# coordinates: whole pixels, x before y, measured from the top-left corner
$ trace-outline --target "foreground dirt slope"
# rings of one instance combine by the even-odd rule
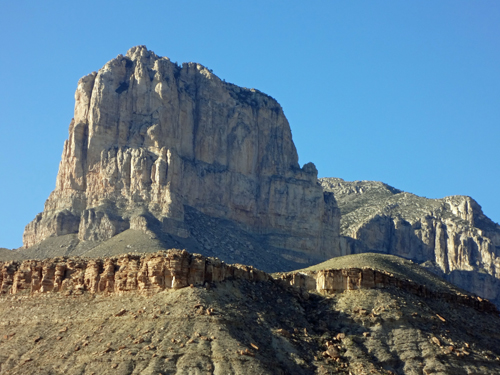
[[[327,298],[314,294],[307,294],[284,288],[274,281],[254,282],[243,280],[229,280],[200,287],[166,290],[149,297],[132,294],[119,295],[89,294],[67,297],[60,293],[50,293],[32,296],[6,295],[0,297],[0,374],[331,374],[500,374],[500,319],[494,315],[479,312],[471,308],[436,300],[424,299],[394,288],[347,291]]]

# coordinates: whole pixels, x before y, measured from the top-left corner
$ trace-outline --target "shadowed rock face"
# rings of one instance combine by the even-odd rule
[[[494,301],[500,304],[500,226],[492,221],[484,215],[479,204],[469,197],[463,196],[453,196],[440,199],[428,199],[398,190],[380,182],[368,181],[349,182],[338,178],[322,178],[321,183],[325,191],[333,192],[341,211],[341,254],[352,254],[373,251],[396,255],[421,263],[462,288]]]
[[[75,113],[69,129],[69,138],[65,143],[55,189],[48,198],[43,212],[27,225],[23,238],[24,247],[28,248],[49,237],[77,233],[79,241],[104,241],[127,229],[154,230],[185,238],[192,236],[185,222],[185,207],[191,207],[206,215],[231,220],[249,232],[264,236],[270,246],[298,251],[306,255],[324,259],[338,254],[339,213],[332,194],[323,192],[317,181],[317,171],[312,162],[300,168],[289,125],[279,104],[272,98],[256,90],[243,88],[222,81],[203,66],[195,63],[184,63],[181,67],[139,45],[109,62],[103,68],[80,79],[75,95]]]

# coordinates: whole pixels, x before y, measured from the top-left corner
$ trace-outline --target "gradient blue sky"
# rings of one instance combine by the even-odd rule
[[[290,123],[301,164],[314,161],[321,176],[340,177],[346,180],[379,180],[406,191],[431,198],[459,194],[473,196],[493,221],[500,222],[499,174],[500,110],[500,1],[292,1],[152,1],[144,2],[108,1],[0,1],[0,142],[0,247],[21,247],[23,227],[42,211],[45,200],[53,189],[64,142],[73,113],[75,89],[79,78],[102,67],[106,62],[136,45],[143,44],[158,54],[179,62],[194,61],[205,65],[226,81],[263,91],[279,100]]]

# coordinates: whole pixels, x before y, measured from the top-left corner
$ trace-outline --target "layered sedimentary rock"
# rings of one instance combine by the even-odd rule
[[[348,182],[337,178],[325,178],[320,180],[324,189],[334,193],[341,212],[341,254],[352,254],[373,251],[396,255],[422,263],[451,282],[465,289],[500,303],[500,226],[489,219],[484,215],[478,203],[468,196],[453,196],[440,199],[428,199],[404,192],[379,182],[365,181]]]
[[[127,229],[165,232],[182,239],[192,236],[185,223],[186,206],[211,217],[228,219],[249,232],[263,236],[270,246],[292,250],[319,259],[338,255],[339,215],[332,193],[324,193],[317,181],[317,171],[312,162],[300,167],[290,128],[281,107],[273,98],[256,90],[243,88],[224,82],[200,64],[186,62],[181,66],[140,46],[108,62],[102,69],[80,79],[75,95],[75,112],[69,130],[69,138],[65,143],[55,189],[47,200],[44,210],[26,227],[23,239],[25,248],[30,247],[49,237],[77,233],[80,241],[104,241]]]
[[[146,255],[124,254],[118,257],[102,258],[73,258],[63,257],[50,259],[0,262],[0,294],[39,293],[62,293],[66,295],[79,295],[85,292],[92,293],[127,293],[151,295],[166,290],[205,285],[230,279],[257,282],[275,281],[286,287],[294,287],[299,293],[314,292],[332,294],[348,290],[396,287],[425,298],[435,298],[472,307],[480,311],[498,313],[497,307],[487,300],[453,290],[436,290],[387,272],[368,268],[331,269],[308,272],[296,272],[272,276],[253,267],[235,264],[227,264],[216,258],[208,258],[198,254],[190,254],[184,250],[170,250]]]
[[[339,269],[323,270],[307,273],[290,273],[282,276],[280,280],[286,285],[290,285],[303,290],[318,292],[324,294],[331,294],[340,293],[347,290],[382,288],[395,287],[421,297],[439,299],[472,307],[478,310],[498,314],[499,312],[496,306],[488,300],[475,296],[459,292],[437,291],[412,281],[399,277],[388,272],[366,268],[349,268],[345,269]]]
[[[4,262],[0,262],[0,294],[15,294],[24,292],[35,293],[59,292],[68,295],[86,292],[95,293],[116,293],[133,292],[137,294],[150,294],[169,289],[177,289],[189,286],[198,286],[231,278],[254,281],[265,281],[270,279],[269,275],[264,272],[249,266],[239,265],[229,265],[216,258],[210,258],[204,257],[199,254],[191,254],[184,250],[170,250],[146,255],[125,254],[118,257],[102,258],[73,258],[63,257],[41,260],[32,260]]]

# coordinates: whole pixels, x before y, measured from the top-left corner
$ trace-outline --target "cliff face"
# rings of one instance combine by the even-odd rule
[[[472,307],[480,311],[498,314],[497,308],[490,302],[479,297],[469,295],[443,283],[430,287],[411,280],[401,275],[395,275],[389,272],[366,267],[360,268],[326,269],[279,274],[274,277],[251,266],[227,264],[216,258],[208,258],[198,254],[190,254],[186,251],[172,249],[151,254],[124,254],[117,257],[99,258],[62,257],[49,259],[0,262],[0,294],[18,294],[61,293],[67,296],[88,293],[151,295],[165,290],[207,285],[227,280],[245,280],[253,282],[275,282],[287,288],[292,286],[294,293],[307,299],[307,292],[317,292],[328,295],[349,290],[395,287],[407,292],[426,298],[441,299],[449,302]]]
[[[197,254],[192,255],[184,250],[170,250],[147,255],[139,255],[125,254],[119,257],[101,258],[90,259],[77,257],[73,258],[64,257],[41,260],[27,260],[20,262],[0,262],[0,294],[37,293],[57,292],[69,295],[78,295],[84,292],[97,293],[119,293],[132,292],[139,294],[150,295],[168,289],[177,289],[189,286],[201,286],[206,282],[210,283],[222,281],[231,278],[254,281],[266,281],[271,277],[262,271],[243,265],[229,265],[216,258],[207,258]]]
[[[480,206],[472,198],[464,196],[453,196],[440,199],[428,199],[398,190],[380,182],[363,181],[349,182],[334,178],[325,178],[320,180],[324,189],[334,193],[341,211],[341,250],[342,254],[349,254],[373,251],[396,255],[422,263],[451,282],[483,297],[500,302],[500,226],[489,219],[483,214]]]
[[[333,194],[323,192],[317,181],[317,171],[312,162],[300,168],[289,125],[279,104],[272,98],[254,89],[241,88],[222,81],[206,68],[196,63],[184,63],[181,67],[139,45],[110,61],[100,70],[80,79],[75,95],[75,112],[69,130],[69,138],[65,143],[55,189],[48,198],[43,212],[27,225],[23,238],[25,248],[30,247],[49,237],[77,233],[79,241],[104,241],[127,229],[158,230],[180,238],[188,238],[192,235],[185,222],[185,208],[190,207],[208,216],[231,220],[250,232],[264,236],[270,246],[293,250],[311,257],[326,258],[337,254],[339,218]]]

